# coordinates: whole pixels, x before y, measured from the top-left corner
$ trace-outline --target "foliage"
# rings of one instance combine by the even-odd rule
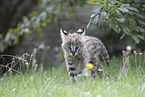
[[[36,11],[34,11],[28,16],[30,17],[24,17],[22,22],[19,23],[16,28],[12,29],[14,28],[9,29],[8,33],[6,35],[0,34],[0,52],[4,52],[4,51],[8,46],[15,45],[19,43],[19,40],[21,36],[26,36],[24,37],[30,38],[32,32],[38,32],[36,33],[40,36],[42,36],[42,27],[46,27],[48,23],[52,22],[52,21],[56,22],[60,27],[60,23],[59,18],[64,17],[69,17],[73,15],[72,8],[76,6],[77,5],[83,6],[85,4],[85,0],[73,0],[75,1],[69,0],[39,0],[39,7],[41,10],[40,12]]]
[[[17,56],[9,55],[6,54],[0,55],[0,75],[3,75],[4,78],[6,74],[11,72],[13,71],[15,73],[20,73],[20,74],[24,72],[27,73],[31,68],[34,72],[35,71],[37,70],[37,67],[40,68],[41,71],[43,71],[43,67],[46,67],[48,64],[45,66],[43,64],[47,53],[45,52],[47,51],[51,48],[43,42],[37,46],[33,49],[33,51],[31,55],[27,53],[25,53],[21,56]],[[38,59],[40,60],[36,60],[37,55],[40,50],[42,53],[42,55],[38,55],[42,57]],[[39,63],[41,64],[38,66],[38,61],[41,60]],[[47,60],[48,62],[48,59]]]
[[[24,74],[17,73],[13,75],[14,71],[7,73],[7,75],[2,79],[1,77],[0,90],[0,96],[3,97],[9,97],[11,94],[11,97],[19,96],[23,97],[30,96],[35,96],[35,97],[39,96],[43,96],[64,97],[68,97],[68,96],[72,97],[76,96],[77,97],[107,97],[129,97],[133,96],[137,97],[139,96],[144,97],[145,95],[145,70],[144,72],[145,64],[144,60],[145,56],[145,53],[140,54],[134,53],[136,54],[129,57],[130,58],[125,58],[125,61],[122,61],[122,58],[116,58],[112,60],[111,61],[111,65],[109,68],[104,64],[106,63],[102,63],[104,67],[105,71],[105,78],[101,80],[97,78],[95,79],[81,75],[82,76],[78,76],[78,82],[74,84],[71,84],[69,78],[66,68],[61,68],[55,69],[57,68],[47,69],[49,70],[43,72],[39,71],[36,71],[32,69],[31,71]],[[129,59],[131,67],[130,68],[131,70],[129,71],[128,63],[127,59]],[[122,72],[123,69],[126,72]],[[124,69],[124,65],[125,63],[125,67]]]
[[[145,16],[144,16],[145,14],[143,13],[145,9],[145,5],[142,4],[141,1],[136,2],[136,1],[130,3],[126,1],[129,1],[127,0],[126,0],[123,2],[116,1],[112,0],[111,1],[103,0],[91,0],[86,2],[89,4],[93,4],[94,6],[92,10],[91,10],[93,14],[90,17],[90,22],[88,24],[88,28],[90,24],[91,23],[101,25],[103,21],[104,22],[107,23],[109,27],[113,29],[115,32],[120,33],[122,32],[123,34],[121,38],[122,39],[125,35],[129,35],[130,36],[134,39],[136,43],[139,43],[140,39],[144,39],[143,35],[145,34]],[[140,7],[140,10],[138,10],[139,8],[137,7]],[[137,5],[139,6],[136,6]]]

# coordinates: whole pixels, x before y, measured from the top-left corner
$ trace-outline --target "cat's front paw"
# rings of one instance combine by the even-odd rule
[[[77,82],[77,80],[78,82],[77,77],[70,77],[71,83],[73,84]]]

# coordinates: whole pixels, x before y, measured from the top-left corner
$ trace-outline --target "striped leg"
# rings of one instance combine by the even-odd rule
[[[69,74],[71,81],[71,83],[75,83],[77,80],[77,74],[75,66],[71,63],[68,63],[67,68],[67,70]]]
[[[92,63],[93,65],[93,69],[91,71],[91,76],[94,78],[96,78],[98,72],[97,71],[98,66],[99,62],[100,61],[95,59],[97,58],[93,58],[89,63]]]
[[[95,55],[98,56],[93,58],[92,59],[90,63],[92,63],[94,67],[93,68],[91,71],[91,75],[93,78],[97,78],[96,77],[98,74],[100,78],[103,78],[104,76],[104,72],[103,67],[100,63],[99,59],[99,55]]]
[[[94,78],[96,78],[97,74],[101,79],[104,77],[104,72],[103,67],[100,63],[99,65],[93,64],[94,66],[92,70],[91,71],[91,76]],[[97,62],[97,64],[98,64],[98,63]]]
[[[98,68],[97,72],[101,80],[105,75],[104,72],[103,67],[100,63],[98,66]]]
[[[93,69],[91,71],[91,76],[94,78],[96,78],[97,74],[97,65],[94,65]]]

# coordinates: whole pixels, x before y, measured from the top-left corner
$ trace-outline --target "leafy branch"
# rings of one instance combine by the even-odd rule
[[[90,23],[96,24],[99,25],[103,22],[107,23],[110,28],[111,28],[117,33],[123,32],[122,38],[126,35],[128,35],[132,37],[135,41],[137,43],[139,43],[140,39],[144,39],[143,35],[145,34],[145,19],[144,15],[140,13],[140,11],[136,8],[127,3],[124,3],[117,1],[110,0],[112,1],[108,2],[107,0],[103,1],[99,0],[91,0],[86,2],[89,4],[93,4],[94,6],[92,10],[91,10],[93,14],[90,17],[90,22],[89,22],[87,27],[89,27]]]
[[[34,11],[28,16],[30,17],[24,17],[22,22],[18,24],[16,28],[10,28],[6,35],[4,35],[0,34],[0,52],[4,52],[4,51],[8,46],[15,45],[19,43],[19,40],[21,36],[25,36],[27,38],[31,38],[31,33],[33,32],[37,32],[38,35],[41,36],[43,35],[42,30],[42,28],[47,26],[47,24],[53,21],[54,22],[58,23],[58,26],[60,26],[59,18],[61,17],[65,17],[67,18],[72,16],[73,15],[72,8],[79,4],[81,6],[85,4],[85,0],[73,0],[75,1],[68,0],[70,1],[63,0],[65,1],[57,0],[40,0],[39,5],[39,7],[43,10],[39,12],[38,11]]]

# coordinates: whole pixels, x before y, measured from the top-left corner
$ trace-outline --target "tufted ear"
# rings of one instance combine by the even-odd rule
[[[65,42],[68,34],[68,32],[61,28],[60,29],[60,34],[63,42]]]
[[[65,29],[60,28],[61,35],[68,35],[67,31],[63,30]]]
[[[78,29],[77,33],[81,35],[85,35],[86,30],[83,28],[79,28],[81,29]]]

